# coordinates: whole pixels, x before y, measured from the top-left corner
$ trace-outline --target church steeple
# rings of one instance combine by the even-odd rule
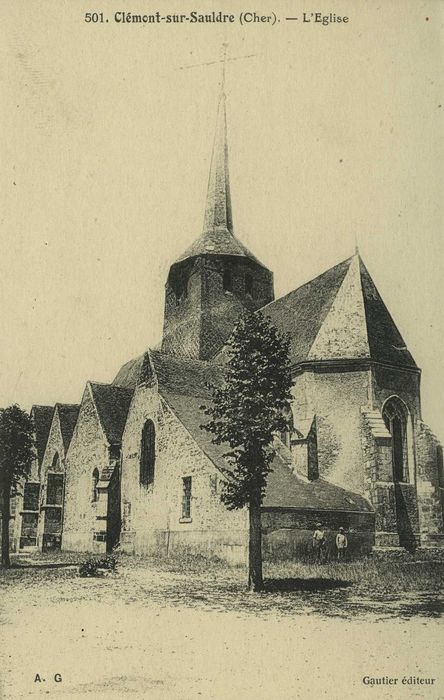
[[[228,165],[226,102],[223,80],[218,106],[216,125],[208,184],[202,233],[197,239],[170,268],[166,289],[164,328],[162,350],[168,353],[202,359],[209,359],[215,356],[227,340],[243,308],[255,310],[270,302],[274,298],[272,273],[234,236]]]
[[[223,88],[220,96],[217,115],[216,128],[214,140],[208,185],[203,230],[203,235],[207,234],[211,237],[215,229],[222,229],[222,233],[228,232],[233,236],[233,226],[229,176],[226,113],[226,96]]]
[[[179,262],[198,255],[230,255],[247,257],[257,263],[262,264],[235,236],[234,231],[229,176],[226,107],[226,97],[223,83],[218,105],[216,125],[208,183],[203,226],[202,233],[186,251],[175,262]]]

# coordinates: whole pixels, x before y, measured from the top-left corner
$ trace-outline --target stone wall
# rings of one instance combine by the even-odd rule
[[[312,542],[312,536],[317,522],[321,522],[325,529],[326,537],[328,558],[336,557],[335,538],[340,526],[345,528],[348,541],[348,556],[351,558],[369,554],[374,544],[374,513],[358,513],[335,511],[323,511],[311,509],[294,511],[285,511],[281,509],[263,509],[262,519],[263,539],[263,554],[265,559],[313,559]]]
[[[245,562],[247,537],[247,515],[245,511],[228,511],[220,500],[221,475],[159,395],[156,387],[139,386],[133,399],[122,441],[122,473],[121,480],[122,522],[121,545],[123,551],[139,554],[175,555],[187,551],[217,556],[233,563]],[[150,418],[154,423],[156,437],[154,483],[146,487],[140,485],[139,478],[141,435],[144,422]],[[183,477],[192,477],[191,513],[189,518],[182,517]]]
[[[392,438],[384,423],[381,413],[377,410],[363,410],[362,415],[362,449],[364,457],[365,491],[364,495],[371,503],[375,511],[375,523],[376,537],[375,542],[377,546],[390,547],[402,546],[413,550],[419,543],[419,527],[416,488],[413,475],[410,483],[395,483],[393,479],[392,452]]]
[[[271,272],[250,260],[236,256],[201,255],[193,260],[186,260],[171,266],[166,288],[164,326],[162,348],[164,352],[192,358],[208,359],[214,357],[227,340],[243,309],[248,308],[254,310],[262,307],[273,299],[273,278]],[[230,274],[230,290],[224,289],[224,274]],[[250,294],[246,288],[246,275],[251,277],[252,287]]]
[[[61,508],[60,521],[60,527],[56,530],[53,525],[55,520],[51,517],[51,513],[46,511],[45,506],[47,502],[47,488],[48,472],[54,473],[65,474],[65,450],[61,430],[58,410],[56,409],[54,414],[40,471],[41,492],[39,522],[38,527],[38,539],[37,544],[40,551],[44,548],[59,548],[61,541],[61,534],[63,518],[63,508]],[[54,462],[58,454],[59,459],[55,464]]]
[[[14,502],[15,513],[14,517],[10,522],[10,535],[11,551],[17,552],[21,549],[33,550],[37,548],[37,543],[30,547],[21,547],[21,541],[22,535],[26,534],[24,530],[28,530],[26,523],[23,522],[24,498],[26,484],[40,484],[40,472],[38,459],[34,459],[32,465],[30,475],[27,481],[21,480],[17,487],[17,491]],[[37,539],[37,520],[36,527],[32,529],[35,533]],[[33,512],[38,514],[38,511]]]
[[[292,392],[294,397],[293,406],[294,423],[297,428],[298,419],[304,420],[311,415],[316,415],[317,447],[319,475],[338,485],[358,493],[364,493],[364,468],[361,445],[361,407],[368,405],[369,377],[367,370],[359,371],[329,372],[307,371],[295,378],[295,385]]]
[[[440,442],[425,423],[420,422],[416,436],[417,466],[417,484],[419,517],[421,536],[421,544],[425,546],[444,545],[443,509],[442,490],[442,448]]]
[[[78,419],[66,457],[66,472],[64,518],[62,541],[62,550],[67,551],[105,551],[106,545],[105,541],[99,542],[94,541],[94,533],[97,529],[97,516],[105,519],[102,530],[106,532],[107,493],[99,490],[99,498],[98,502],[92,502],[92,475],[95,468],[101,472],[109,463],[109,456],[107,443],[94,406],[88,385],[84,393]]]

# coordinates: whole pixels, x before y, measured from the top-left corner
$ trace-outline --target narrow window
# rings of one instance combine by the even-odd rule
[[[59,454],[57,451],[54,455],[52,462],[52,469],[58,471],[60,468],[60,459]]]
[[[386,402],[383,411],[383,418],[386,426],[392,437],[392,458],[393,482],[405,482],[409,481],[408,462],[407,439],[407,424],[408,416],[406,408],[403,404],[397,397],[393,397]]]
[[[223,290],[226,292],[232,292],[233,287],[232,280],[232,274],[230,270],[225,270],[223,274]]]
[[[98,491],[99,473],[99,469],[95,468],[92,474],[92,493],[91,497],[93,503],[98,501]]]
[[[192,487],[192,477],[184,477],[182,480],[183,485],[182,498],[182,518],[187,518],[187,519],[191,517],[191,509]]]
[[[63,474],[59,474],[49,473],[47,479],[47,485],[46,504],[56,506],[54,505],[60,506],[62,505],[63,497],[63,491],[64,479]]]
[[[141,447],[140,470],[139,480],[142,486],[148,486],[154,482],[155,458],[155,428],[152,420],[147,420],[142,430]]]
[[[252,277],[251,275],[247,273],[245,277],[245,293],[248,295],[252,296],[253,288],[253,282]]]

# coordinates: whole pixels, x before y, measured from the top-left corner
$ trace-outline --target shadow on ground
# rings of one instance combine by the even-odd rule
[[[282,592],[318,592],[350,587],[354,584],[349,581],[335,579],[323,578],[295,578],[273,579],[265,580],[264,587],[265,592],[277,593]]]
[[[33,569],[40,570],[47,569],[70,568],[74,568],[77,566],[71,562],[58,562],[56,563],[13,563],[10,568],[14,570]]]
[[[117,570],[96,578],[79,578],[78,567],[82,560],[81,556],[61,559],[17,561],[8,572],[0,572],[0,590],[19,600],[26,596],[27,604],[38,606],[44,604],[76,605],[82,601],[96,599],[111,607],[117,603],[131,606],[187,609],[212,610],[241,617],[248,616],[276,618],[307,614],[328,617],[364,619],[375,622],[388,619],[438,618],[444,615],[444,599],[442,585],[444,564],[419,562],[398,565],[366,561],[320,568],[295,562],[284,565],[267,565],[264,570],[265,590],[257,595],[247,591],[245,570],[209,567],[192,570],[183,565],[122,557],[118,563]]]

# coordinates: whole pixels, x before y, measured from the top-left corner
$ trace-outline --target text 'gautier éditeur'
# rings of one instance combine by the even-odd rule
[[[157,11],[150,13],[142,13],[120,10],[109,16],[103,12],[87,12],[84,16],[84,22],[90,24],[114,23],[120,25],[137,25],[142,26],[167,24],[231,24],[238,23],[244,26],[266,25],[274,26],[282,22],[297,24],[307,26],[320,26],[343,25],[349,23],[350,17],[331,12],[326,14],[318,11],[311,11],[303,12],[297,15],[280,17],[274,11],[268,12],[251,10],[243,11],[238,14],[229,14],[222,11],[215,11],[203,13],[194,10],[186,13],[164,13]]]

